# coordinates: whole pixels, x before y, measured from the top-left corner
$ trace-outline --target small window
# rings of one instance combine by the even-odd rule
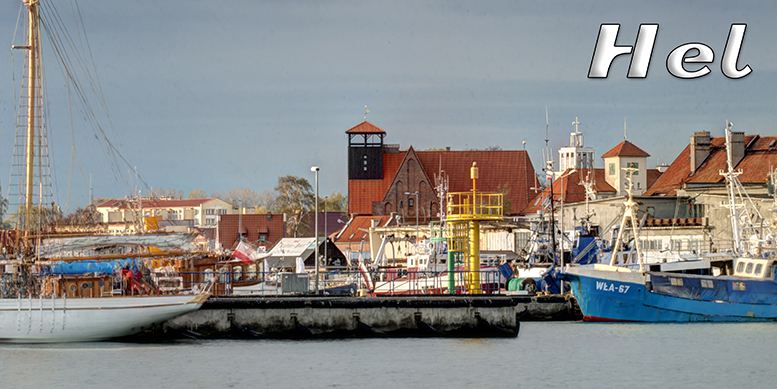
[[[266,216],[266,220],[268,221],[272,221],[272,214],[270,213],[269,212]]]
[[[683,280],[680,278],[670,278],[670,285],[675,286],[683,286]]]
[[[745,291],[746,289],[746,284],[743,282],[732,282],[732,286],[733,290],[740,291]]]
[[[747,274],[751,274],[753,270],[753,263],[748,263],[746,267],[745,272]]]
[[[763,265],[762,264],[758,264],[755,266],[754,275],[758,276],[759,275],[760,275],[763,269]]]
[[[702,279],[701,282],[701,287],[703,288],[707,288],[712,289],[713,287],[713,281],[711,280],[706,280]]]
[[[408,205],[409,207],[413,207],[414,205],[414,200],[413,198],[409,198],[408,201]]]
[[[744,269],[744,262],[740,262],[737,264],[736,273],[742,273]]]

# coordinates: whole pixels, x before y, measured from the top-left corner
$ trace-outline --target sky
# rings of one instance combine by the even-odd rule
[[[279,176],[292,175],[314,180],[310,167],[319,165],[319,194],[347,191],[347,129],[363,121],[367,105],[367,120],[388,132],[384,142],[422,150],[449,146],[454,150],[491,147],[528,150],[535,169],[541,169],[545,144],[547,107],[549,145],[556,157],[558,148],[567,145],[577,117],[587,146],[596,149],[597,168],[604,166],[599,156],[623,140],[625,118],[627,139],[649,153],[648,167],[672,162],[687,144],[694,130],[721,136],[727,120],[734,123],[734,131],[774,136],[777,116],[777,23],[777,3],[742,1],[587,1],[583,2],[491,1],[147,1],[115,2],[76,0],[56,3],[57,13],[76,37],[72,5],[77,5],[113,128],[109,132],[128,164],[112,170],[82,111],[70,114],[66,84],[50,51],[44,51],[57,200],[71,209],[87,204],[90,173],[95,197],[123,197],[136,190],[126,184],[134,168],[149,186],[210,192],[239,187],[272,191]],[[617,45],[634,45],[640,24],[657,23],[659,27],[646,78],[627,79],[630,56],[617,56],[606,79],[587,78],[601,24],[620,24]],[[6,196],[15,129],[14,84],[18,90],[21,76],[20,53],[7,50],[0,61],[0,181]],[[689,80],[676,78],[667,71],[666,60],[672,49],[690,42],[702,42],[715,52],[708,76]],[[752,72],[744,78],[730,79],[721,72],[721,60],[731,24],[747,23],[738,66],[750,65]],[[0,45],[22,44],[13,40],[20,1],[2,0],[0,4]],[[81,166],[69,178],[73,144]],[[693,71],[702,65],[690,64],[686,67]]]

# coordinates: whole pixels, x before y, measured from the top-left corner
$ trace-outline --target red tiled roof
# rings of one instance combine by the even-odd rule
[[[366,133],[371,134],[385,134],[385,131],[374,125],[370,123],[365,120],[353,127],[346,131],[347,134],[362,134]]]
[[[213,198],[209,198],[205,199],[159,199],[144,199],[140,202],[143,208],[163,208],[186,207],[194,207],[199,206],[204,203],[213,200]],[[98,208],[126,207],[128,201],[125,199],[112,199],[106,201],[98,206]],[[133,202],[133,206],[137,206],[136,203]]]
[[[378,220],[378,226],[384,226],[392,216],[356,216],[350,223],[344,232],[340,235],[339,239],[333,240],[336,244],[343,243],[350,243],[348,242],[358,243],[364,240],[365,242],[365,247],[369,247],[369,229],[372,225],[373,220]],[[395,225],[394,220],[391,225]]]
[[[718,172],[726,168],[727,158],[725,144],[725,137],[712,137],[710,144],[710,154],[692,175],[690,169],[690,145],[686,146],[676,159],[649,189],[644,195],[657,196],[674,196],[677,189],[682,189],[685,184],[724,184],[724,178]],[[743,183],[765,183],[767,179],[766,175],[770,166],[777,166],[777,148],[768,146],[772,142],[777,143],[777,136],[761,137],[757,135],[746,135],[745,140],[745,155],[735,168],[744,170],[738,178]]]
[[[496,192],[499,185],[509,184],[508,198],[512,203],[511,213],[517,213],[529,203],[530,188],[538,185],[534,169],[527,152],[522,150],[499,150],[497,151],[417,151],[416,153],[427,175],[434,182],[434,175],[441,167],[449,177],[449,192],[463,192],[472,190],[472,182],[469,171],[475,161],[479,171],[479,177],[476,183],[478,190]]]
[[[562,179],[555,179],[553,182],[553,191],[554,201],[559,202],[563,194],[564,203],[572,203],[585,201],[585,188],[579,183],[585,180],[589,172],[593,172],[594,189],[598,192],[616,193],[615,189],[605,181],[605,170],[601,168],[596,169],[578,169],[577,172],[570,174]],[[548,187],[541,192],[523,209],[522,213],[534,213],[543,208],[543,203],[545,199],[550,197],[550,188]],[[569,168],[562,176],[569,171]]]
[[[632,143],[626,140],[623,141],[605,153],[601,155],[601,158],[605,158],[615,156],[628,156],[645,157],[649,157],[650,155]]]
[[[661,172],[656,169],[646,169],[646,188],[651,188],[655,183],[661,175]]]
[[[218,223],[218,240],[224,248],[229,248],[237,241],[238,233],[238,225],[242,226],[244,232],[247,240],[253,242],[258,240],[260,231],[267,234],[267,240],[272,243],[284,237],[284,223],[282,214],[271,214],[271,220],[267,220],[267,214],[245,214],[241,215],[235,214],[222,214]]]
[[[424,170],[431,181],[441,166],[449,176],[449,192],[462,192],[471,190],[470,168],[475,161],[479,169],[479,178],[476,185],[479,190],[496,192],[498,186],[508,183],[510,191],[508,198],[512,203],[512,213],[517,213],[528,204],[530,197],[529,188],[538,185],[534,169],[527,152],[522,150],[501,150],[497,151],[415,151]],[[349,180],[349,212],[363,215],[372,215],[372,202],[381,201],[389,188],[407,152],[396,153],[383,153],[383,180]]]

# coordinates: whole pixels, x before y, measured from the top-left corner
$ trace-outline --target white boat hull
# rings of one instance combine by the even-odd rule
[[[133,335],[170,319],[198,309],[207,298],[207,294],[197,295],[88,298],[52,299],[0,299],[0,342],[9,343],[51,343],[96,341]]]

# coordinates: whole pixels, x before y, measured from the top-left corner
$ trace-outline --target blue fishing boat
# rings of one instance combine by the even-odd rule
[[[757,321],[777,321],[777,263],[774,252],[766,252],[765,247],[774,247],[773,236],[767,227],[758,227],[759,234],[754,234],[753,214],[757,214],[757,220],[763,220],[736,176],[742,172],[733,170],[731,147],[731,123],[725,129],[729,169],[720,172],[726,179],[728,201],[724,206],[730,209],[734,246],[730,256],[720,256],[714,259],[661,264],[657,271],[645,268],[640,250],[637,245],[639,269],[631,269],[625,265],[630,261],[625,255],[618,256],[624,228],[630,219],[635,241],[639,241],[636,213],[638,205],[633,201],[630,190],[610,264],[597,264],[586,266],[569,266],[560,276],[569,282],[586,321],[653,322],[682,322],[705,321],[730,322]],[[750,231],[748,238],[743,238],[743,231]]]

